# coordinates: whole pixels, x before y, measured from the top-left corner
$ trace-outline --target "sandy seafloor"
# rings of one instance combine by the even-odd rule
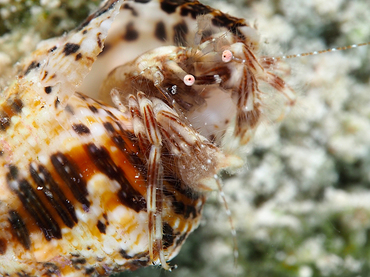
[[[297,103],[288,116],[279,124],[267,121],[259,129],[248,153],[246,166],[234,175],[225,177],[225,190],[236,228],[240,256],[238,260],[238,276],[258,277],[291,276],[307,277],[316,276],[370,276],[370,64],[370,46],[352,50],[294,59],[288,61],[292,66],[292,77],[288,80],[297,92]],[[209,4],[225,12],[246,18],[251,22],[256,21],[264,42],[272,55],[293,54],[362,42],[370,40],[370,1],[310,0],[212,1],[208,0]],[[149,268],[130,273],[123,273],[119,276],[169,276],[176,277],[195,276],[220,277],[233,276],[232,239],[224,208],[214,192],[204,210],[204,219],[199,229],[192,234],[171,264],[179,267],[171,273],[157,268]],[[16,22],[10,22],[7,28],[12,30],[0,38],[0,72],[3,82],[11,75],[11,64],[27,53],[41,37],[49,36],[44,29],[31,20],[36,28],[27,29],[27,35],[19,29],[25,28],[21,21],[17,28]],[[79,9],[85,1],[66,1],[44,0],[33,7],[35,13],[45,10],[45,21],[49,15],[57,16],[55,32],[73,27],[76,23],[71,19],[62,19],[69,13],[63,8],[75,5]],[[12,1],[0,0],[0,14],[3,19],[12,17],[7,9]],[[280,109],[271,105],[271,110]],[[0,30],[5,31],[3,24]]]

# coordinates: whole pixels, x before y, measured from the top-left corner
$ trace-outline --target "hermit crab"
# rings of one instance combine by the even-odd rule
[[[44,42],[22,65],[18,78],[4,92],[0,104],[0,173],[2,194],[0,200],[0,275],[59,276],[107,275],[126,270],[131,270],[155,264],[169,270],[168,261],[175,256],[190,233],[198,226],[208,192],[223,187],[218,174],[224,169],[242,166],[242,160],[236,154],[238,148],[249,142],[263,115],[264,99],[260,85],[264,83],[284,99],[284,107],[289,107],[295,103],[294,91],[281,79],[287,73],[282,60],[259,54],[259,37],[257,31],[242,19],[235,18],[195,1],[110,1],[105,3],[75,30],[65,36]],[[150,10],[156,7],[158,19],[151,32],[159,42],[127,64],[117,55],[122,41],[136,41],[145,30],[126,17],[128,11],[132,17]],[[95,78],[97,71],[99,75],[98,85],[88,81]],[[161,18],[162,12],[171,23],[167,26]],[[112,23],[115,17],[119,17],[117,23]]]

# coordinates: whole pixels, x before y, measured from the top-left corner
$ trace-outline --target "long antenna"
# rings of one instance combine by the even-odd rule
[[[364,42],[366,43],[355,44],[347,46],[341,47],[330,48],[328,49],[317,51],[303,53],[299,54],[285,55],[277,57],[273,57],[272,59],[278,60],[285,59],[289,59],[299,57],[309,56],[316,55],[329,52],[333,52],[337,51],[346,50],[363,46],[370,45],[370,42]]]
[[[237,236],[235,227],[231,213],[225,194],[223,190],[221,181],[218,176],[219,175],[215,174],[214,178],[217,184],[219,195],[220,196],[225,208],[226,214],[228,218],[230,227],[231,229],[231,233],[233,241],[233,248],[234,268],[234,276],[237,276],[238,261],[239,253],[237,242]]]

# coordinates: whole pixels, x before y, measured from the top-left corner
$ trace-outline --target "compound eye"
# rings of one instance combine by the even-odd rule
[[[193,75],[189,74],[185,75],[185,76],[183,80],[185,84],[185,85],[190,86],[192,86],[193,85],[195,81],[195,77]]]
[[[224,50],[222,54],[222,61],[226,63],[231,61],[231,60],[233,57],[233,55],[231,51],[229,50]]]

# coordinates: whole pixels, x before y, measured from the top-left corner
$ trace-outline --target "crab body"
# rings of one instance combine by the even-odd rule
[[[191,47],[179,46],[164,46],[148,51],[132,61],[117,67],[108,74],[101,87],[100,98],[108,102],[116,101],[116,106],[127,107],[127,96],[138,91],[145,91],[148,96],[160,99],[173,108],[194,126],[198,132],[216,145],[233,151],[249,142],[262,118],[264,102],[262,98],[262,93],[259,87],[261,83],[265,83],[285,97],[284,106],[292,106],[295,101],[295,92],[275,73],[283,68],[282,61],[264,56],[257,56],[257,50],[255,36],[238,36],[230,32],[215,32],[208,27],[202,29],[195,35],[201,42],[196,46]],[[198,25],[208,21],[207,27],[211,25],[210,17],[198,16]],[[230,147],[225,139],[230,142],[230,137],[224,137],[227,132],[231,134],[235,145]],[[219,109],[219,103],[223,102],[223,110]],[[251,33],[250,27],[244,26],[248,32]]]

